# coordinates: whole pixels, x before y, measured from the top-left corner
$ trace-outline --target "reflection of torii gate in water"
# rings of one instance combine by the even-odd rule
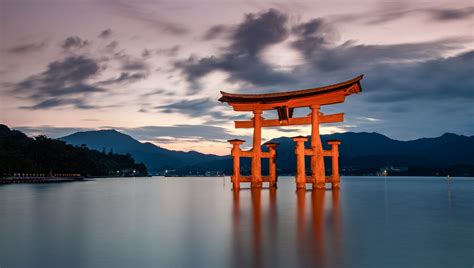
[[[359,93],[361,89],[360,82],[362,75],[350,80],[336,84],[317,88],[285,92],[261,94],[236,94],[221,92],[222,96],[219,101],[228,103],[235,111],[246,112],[253,112],[254,116],[250,121],[235,121],[235,128],[253,128],[253,148],[247,151],[240,150],[240,145],[246,141],[236,139],[228,141],[233,145],[232,151],[233,161],[233,173],[232,180],[234,189],[238,189],[241,182],[250,182],[252,188],[261,187],[263,182],[269,182],[270,187],[276,186],[277,179],[276,170],[276,143],[269,143],[263,144],[269,148],[269,152],[261,152],[261,127],[267,127],[312,124],[311,137],[311,148],[305,149],[304,143],[308,139],[302,136],[294,137],[296,144],[295,152],[297,165],[296,172],[296,188],[305,188],[307,183],[311,183],[314,188],[324,188],[326,182],[331,182],[333,188],[339,188],[338,147],[341,141],[333,140],[328,142],[331,146],[331,150],[323,150],[319,130],[319,124],[327,123],[343,122],[344,113],[325,115],[320,112],[320,106],[345,102],[345,97],[354,93]],[[251,176],[240,176],[240,157],[251,157]],[[294,108],[309,107],[312,112],[304,117],[293,117]],[[325,176],[324,156],[332,157],[332,176]],[[261,158],[269,158],[269,176],[261,176]],[[277,110],[279,119],[264,119],[261,115],[264,110]],[[304,156],[311,156],[311,176],[306,177]]]

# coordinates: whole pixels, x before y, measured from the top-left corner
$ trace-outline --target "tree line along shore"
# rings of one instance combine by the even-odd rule
[[[10,129],[4,125],[0,125],[0,178],[6,181],[6,178],[19,180],[28,178],[37,180],[42,179],[56,180],[60,178],[64,180],[75,180],[86,177],[123,176],[148,176],[147,167],[141,163],[136,163],[134,159],[128,154],[119,154],[112,152],[99,151],[88,149],[85,145],[79,146],[69,145],[62,141],[42,136],[31,138],[20,131]]]

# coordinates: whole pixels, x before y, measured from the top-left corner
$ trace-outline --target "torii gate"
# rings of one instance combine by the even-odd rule
[[[350,80],[340,83],[317,88],[276,93],[258,94],[234,94],[221,91],[222,96],[218,101],[226,102],[233,107],[234,111],[245,112],[253,112],[254,116],[250,121],[235,121],[235,128],[253,128],[253,148],[247,151],[240,150],[240,145],[246,141],[236,139],[228,141],[233,145],[232,151],[233,161],[233,176],[231,177],[234,189],[240,188],[240,182],[250,182],[252,188],[261,187],[263,182],[269,182],[270,187],[276,187],[277,180],[276,171],[276,143],[265,143],[270,152],[261,152],[261,127],[267,127],[311,124],[311,148],[305,148],[304,143],[309,138],[301,136],[291,138],[296,142],[295,152],[297,165],[296,172],[296,188],[305,188],[307,183],[311,183],[314,188],[324,188],[326,182],[332,183],[332,188],[338,188],[340,181],[338,163],[338,146],[341,142],[337,140],[327,141],[331,146],[331,150],[323,150],[320,136],[319,125],[325,123],[344,122],[344,113],[325,115],[320,112],[320,106],[341,103],[345,102],[345,97],[352,94],[361,92],[360,80],[364,77],[361,75]],[[251,176],[240,176],[240,157],[251,157]],[[304,117],[293,117],[294,108],[309,107],[312,112]],[[332,157],[332,176],[325,176],[324,156]],[[261,158],[269,158],[269,176],[261,176]],[[264,119],[261,115],[264,110],[277,110],[279,119]],[[306,177],[304,156],[311,156],[311,176]]]

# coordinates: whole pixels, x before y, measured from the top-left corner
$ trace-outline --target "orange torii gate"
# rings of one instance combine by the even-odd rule
[[[326,115],[320,112],[320,106],[341,103],[345,102],[345,97],[352,94],[361,92],[360,80],[364,77],[361,75],[350,80],[340,83],[317,88],[276,93],[258,94],[236,94],[221,92],[222,96],[218,101],[226,102],[233,107],[234,111],[245,112],[253,112],[254,117],[247,121],[235,121],[235,128],[253,128],[253,148],[247,151],[240,150],[240,145],[246,141],[236,139],[228,141],[233,145],[232,151],[233,161],[233,172],[232,181],[234,189],[238,189],[241,182],[250,182],[252,188],[261,187],[263,182],[269,182],[270,187],[275,187],[277,182],[276,169],[276,149],[279,144],[273,143],[263,144],[269,148],[269,152],[261,152],[261,127],[268,127],[312,124],[311,137],[311,148],[305,148],[304,143],[309,138],[301,136],[293,137],[296,144],[295,152],[297,165],[296,172],[296,188],[305,188],[307,183],[311,183],[314,188],[324,188],[326,182],[332,183],[332,188],[338,188],[340,181],[338,163],[338,146],[341,141],[333,140],[328,142],[331,146],[331,150],[323,150],[320,136],[319,125],[325,123],[343,122],[345,113]],[[251,176],[240,176],[240,157],[251,157]],[[304,117],[293,117],[294,108],[309,107],[312,112]],[[324,156],[332,157],[332,176],[325,176]],[[269,176],[261,176],[261,158],[269,158]],[[264,110],[277,110],[279,119],[264,119],[261,115]],[[311,156],[311,176],[306,177],[304,156]]]

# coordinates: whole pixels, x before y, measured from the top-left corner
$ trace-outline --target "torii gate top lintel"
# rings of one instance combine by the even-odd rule
[[[222,97],[218,99],[221,102],[226,102],[233,107],[234,111],[258,111],[278,109],[278,107],[284,107],[291,108],[304,107],[314,105],[326,105],[344,102],[346,96],[361,92],[360,80],[364,77],[361,75],[349,80],[339,83],[321,87],[308,89],[282,92],[258,94],[247,94],[229,93],[221,91]]]

